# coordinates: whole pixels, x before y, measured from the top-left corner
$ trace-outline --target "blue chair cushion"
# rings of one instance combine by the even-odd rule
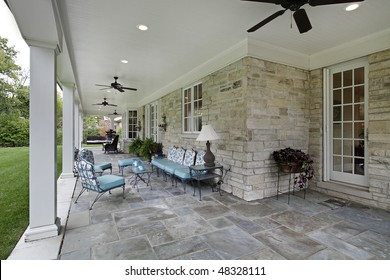
[[[138,158],[127,158],[129,159],[118,160],[118,166],[121,167],[125,167],[133,165],[133,164],[136,159],[140,159]]]
[[[97,173],[101,173],[99,174],[100,176],[103,172],[104,171],[101,167],[97,166],[94,165],[94,172]]]
[[[190,173],[189,167],[180,167],[182,168],[175,169],[174,174],[176,176],[180,178],[181,179],[186,180],[184,179],[189,179],[191,178]]]
[[[103,191],[107,191],[123,185],[125,185],[125,179],[122,177],[114,175],[105,175],[103,176],[95,178],[98,180],[100,189]]]
[[[102,170],[111,169],[112,169],[112,164],[110,163],[96,163],[98,164],[94,164],[95,171],[96,173],[96,168],[101,168]]]

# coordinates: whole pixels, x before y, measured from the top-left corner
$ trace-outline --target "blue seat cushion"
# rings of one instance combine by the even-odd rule
[[[176,169],[183,168],[183,165],[177,163],[171,162],[167,163],[166,163],[163,168],[164,171],[170,174],[174,174],[174,172]]]
[[[94,164],[95,171],[96,173],[96,168],[98,167],[102,169],[102,170],[111,169],[112,169],[112,164],[110,163],[96,163],[98,164]]]
[[[153,159],[151,163],[152,165],[156,166],[156,167],[161,169],[164,170],[165,165],[172,162],[172,161],[169,160],[165,158],[163,159]]]
[[[138,158],[127,158],[129,159],[118,160],[118,166],[121,167],[125,167],[133,165],[133,164],[136,159],[140,159]]]
[[[103,176],[95,178],[98,180],[100,188],[102,191],[106,191],[125,185],[125,179],[122,177],[114,175],[105,175]]]
[[[189,179],[191,178],[190,173],[189,167],[180,167],[182,168],[175,169],[174,174],[176,176],[183,180]]]

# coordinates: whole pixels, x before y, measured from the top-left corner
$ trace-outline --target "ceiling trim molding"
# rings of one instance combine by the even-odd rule
[[[298,68],[308,70],[310,65],[310,56],[297,52],[293,51],[270,44],[256,40],[252,38],[249,38],[248,49],[248,56],[250,56],[269,61]]]
[[[222,52],[205,62],[196,67],[192,70],[181,76],[175,80],[148,96],[138,102],[137,106],[142,106],[154,101],[170,93],[188,85],[197,81],[207,76],[248,55],[248,40],[246,39],[242,41]]]
[[[386,30],[372,34],[368,36],[340,45],[334,48],[328,49],[310,56],[310,70],[312,70],[330,66],[333,65],[369,55],[383,50],[390,49],[390,29],[386,29]]]

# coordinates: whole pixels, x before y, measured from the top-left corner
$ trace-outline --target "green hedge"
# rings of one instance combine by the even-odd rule
[[[15,114],[0,114],[0,147],[20,147],[29,145],[29,120],[19,117]]]

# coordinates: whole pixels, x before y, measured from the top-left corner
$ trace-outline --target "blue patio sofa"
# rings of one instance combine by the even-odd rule
[[[184,182],[191,179],[190,171],[189,166],[196,165],[203,165],[204,163],[203,156],[204,158],[205,151],[201,151],[197,152],[192,149],[185,150],[184,148],[172,146],[168,149],[168,153],[167,158],[157,159],[152,159],[151,163],[153,167],[157,167],[157,174],[159,174],[159,170],[163,171],[165,176],[170,175],[172,180],[172,185],[174,185],[174,178],[181,179],[184,191],[186,191]]]

